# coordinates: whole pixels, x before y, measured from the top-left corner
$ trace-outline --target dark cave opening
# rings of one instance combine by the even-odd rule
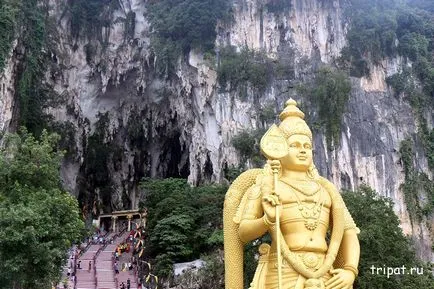
[[[211,180],[211,178],[213,174],[213,167],[212,162],[210,158],[210,153],[208,153],[204,168],[204,176],[206,180]]]
[[[168,138],[164,146],[162,157],[162,163],[166,163],[166,172],[163,172],[165,178],[171,178],[169,177],[178,178],[188,178],[190,173],[189,166],[189,161],[188,157],[189,153],[187,148],[185,144],[182,145],[180,142],[180,132],[176,132],[172,137]]]

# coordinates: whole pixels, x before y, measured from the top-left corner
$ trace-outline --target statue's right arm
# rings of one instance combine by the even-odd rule
[[[262,207],[262,202],[260,186],[258,185],[254,185],[246,192],[248,195],[248,199],[242,215],[242,217],[239,228],[239,236],[241,240],[245,243],[256,239],[260,237],[266,233],[268,228],[263,219],[264,213]]]

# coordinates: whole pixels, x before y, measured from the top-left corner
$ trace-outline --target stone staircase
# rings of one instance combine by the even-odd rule
[[[109,244],[101,249],[96,255],[95,262],[96,289],[116,289],[120,288],[120,285],[123,281],[126,286],[127,282],[127,279],[130,278],[130,289],[137,289],[137,279],[134,274],[134,271],[129,271],[121,272],[116,276],[114,269],[114,253],[117,246],[118,245],[125,241],[129,234],[129,232],[124,232],[118,236],[114,236],[113,244]],[[120,265],[123,260],[129,260],[131,257],[131,252],[129,253],[123,253],[119,262]],[[121,267],[119,264],[119,270]]]
[[[116,283],[113,265],[113,253],[116,247],[115,241],[114,244],[110,244],[105,247],[99,254],[96,259],[96,265],[95,272],[97,281],[97,285],[96,289],[111,289],[117,288]],[[118,238],[114,239],[117,240]]]
[[[95,289],[96,281],[94,269],[93,270],[94,265],[95,257],[97,253],[100,249],[102,245],[96,244],[97,245],[92,245],[78,258],[77,263],[81,260],[81,269],[76,268],[76,282],[75,289]],[[91,263],[91,269],[89,272],[88,268],[89,260]]]
[[[130,289],[137,289],[137,278],[134,271],[121,271],[121,264],[126,263],[131,259],[132,253],[123,253],[118,262],[120,271],[117,277],[114,271],[114,253],[117,246],[126,240],[129,235],[129,232],[124,232],[117,234],[111,233],[106,236],[107,240],[113,238],[113,243],[105,245],[97,244],[88,245],[81,256],[78,257],[75,263],[78,264],[81,260],[81,269],[75,268],[76,280],[75,285],[72,281],[72,278],[67,278],[66,273],[67,267],[74,263],[72,258],[70,259],[64,269],[63,279],[67,280],[68,286],[69,289],[116,289],[120,288],[120,285],[123,281],[126,289],[127,280],[130,279]],[[91,267],[89,271],[89,262],[91,262]]]

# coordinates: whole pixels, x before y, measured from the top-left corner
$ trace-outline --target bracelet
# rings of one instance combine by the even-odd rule
[[[359,272],[357,268],[351,265],[344,265],[343,268],[344,269],[352,272],[355,276],[356,277],[357,277]]]
[[[264,214],[264,216],[262,218],[263,221],[267,227],[271,227],[275,226],[275,222],[272,222],[268,219],[266,214]]]

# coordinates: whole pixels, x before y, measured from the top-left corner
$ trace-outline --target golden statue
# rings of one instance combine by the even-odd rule
[[[280,116],[280,126],[273,125],[261,139],[261,151],[269,160],[263,169],[251,169],[240,175],[230,187],[226,195],[224,206],[225,289],[243,289],[243,247],[245,243],[259,238],[268,232],[272,238],[272,245],[262,244],[259,248],[259,261],[250,289],[351,289],[358,272],[360,249],[357,235],[359,231],[335,186],[326,179],[319,175],[313,163],[312,144],[312,133],[304,119],[304,114],[297,106],[296,102],[290,98]],[[329,231],[330,235],[328,243],[326,235]]]

